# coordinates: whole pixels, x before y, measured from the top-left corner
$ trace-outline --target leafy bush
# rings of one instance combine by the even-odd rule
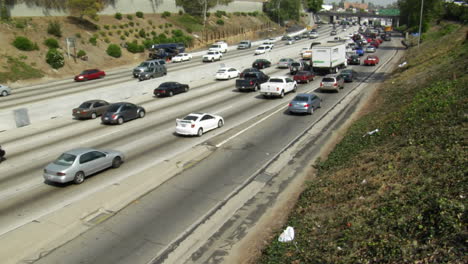
[[[118,12],[118,13],[115,14],[114,17],[119,20],[123,19],[122,18],[122,14]]]
[[[144,16],[143,12],[139,11],[136,12],[136,17],[141,18],[145,17]]]
[[[112,30],[111,32],[110,30],[108,33],[108,36],[112,36],[113,34]]]
[[[211,12],[206,12],[207,19],[208,18],[211,16]]]
[[[106,32],[102,31],[100,31],[99,34],[103,37],[107,36],[106,35]]]
[[[216,22],[216,24],[220,25],[224,25],[224,21],[222,19],[218,19]]]
[[[64,62],[64,58],[63,54],[56,49],[49,49],[49,50],[46,55],[46,61],[52,68],[57,69],[63,67],[65,63]]]
[[[140,44],[139,46],[137,42],[130,42],[132,43],[127,43],[127,50],[132,53],[140,53],[144,52],[145,46],[141,45]]]
[[[127,38],[123,35],[121,35],[120,38],[121,40],[125,40]]]
[[[17,36],[13,42],[13,46],[20,50],[27,51],[37,50],[39,49],[36,43],[34,43],[26,37],[22,36]]]
[[[24,29],[26,27],[27,23],[27,21],[23,20],[18,20],[16,21],[15,22],[15,27],[19,29]]]
[[[105,39],[104,37],[104,42],[109,43],[110,43],[110,40],[107,36]]]
[[[89,43],[93,45],[94,46],[98,45],[97,44],[97,37],[94,36],[89,38]]]
[[[86,52],[83,50],[79,50],[77,54],[78,59],[79,58],[85,56],[86,56]]]
[[[128,23],[130,27],[134,27],[135,26],[134,21],[133,23],[132,21]]]
[[[183,10],[179,10],[178,14],[181,15],[185,14],[184,13],[184,11]]]
[[[241,13],[237,11],[233,13],[235,14],[233,15],[237,16],[241,16]]]
[[[110,25],[104,25],[104,27],[107,31],[108,30],[110,29]]]
[[[118,45],[114,44],[109,44],[109,45],[106,51],[107,54],[112,57],[117,58],[121,57],[122,53],[121,49]]]
[[[163,25],[162,24],[158,26],[160,29],[163,29]]]
[[[126,27],[122,24],[120,24],[119,27],[120,29],[124,29]]]
[[[112,29],[117,29],[117,26],[116,25],[112,25]]]
[[[57,21],[52,21],[50,22],[49,22],[47,31],[49,35],[50,34],[53,35],[59,38],[63,36],[62,35],[61,24]]]
[[[132,20],[133,18],[133,16],[129,14],[126,16],[128,20]]]
[[[221,18],[223,16],[227,16],[227,13],[225,11],[217,10],[215,14],[216,17]]]
[[[45,40],[44,43],[49,49],[55,49],[59,48],[59,44],[57,40],[54,38],[49,38]]]
[[[81,38],[81,34],[80,33],[76,33],[75,36],[77,38]]]
[[[145,38],[146,37],[146,33],[144,29],[140,29],[140,31],[138,33],[140,37]]]
[[[136,26],[140,26],[140,23],[138,22],[136,22]]]
[[[162,18],[166,18],[171,16],[171,13],[168,11],[164,11],[162,14]]]
[[[11,18],[10,12],[9,11],[5,5],[2,5],[0,8],[0,19],[3,21],[9,21]]]

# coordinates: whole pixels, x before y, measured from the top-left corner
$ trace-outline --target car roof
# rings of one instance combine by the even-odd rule
[[[94,151],[97,149],[83,147],[81,148],[77,148],[70,150],[69,150],[63,153],[65,153],[75,155],[77,156],[90,151]]]
[[[269,78],[272,79],[276,79],[274,78],[278,79],[281,78],[282,79],[291,78],[288,76],[273,76]]]
[[[104,101],[105,102],[104,100],[96,99],[91,99],[93,100],[89,100],[82,102],[85,103],[91,103]]]

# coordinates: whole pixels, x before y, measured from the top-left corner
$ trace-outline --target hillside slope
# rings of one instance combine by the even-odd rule
[[[301,195],[285,226],[270,238],[272,242],[264,251],[257,263],[466,263],[467,241],[467,216],[466,212],[468,159],[467,144],[467,122],[468,52],[467,27],[451,24],[444,24],[434,28],[425,35],[421,47],[408,50],[406,57],[407,65],[395,71],[390,79],[381,87],[367,113],[350,127],[343,139],[329,155],[327,159],[316,163],[317,175],[312,175],[306,189]],[[287,225],[295,228],[296,236],[293,243],[281,243],[277,241],[278,236]],[[369,135],[365,133],[379,128],[379,133]]]

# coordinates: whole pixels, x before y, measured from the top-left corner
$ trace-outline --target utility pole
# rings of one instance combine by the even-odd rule
[[[281,26],[280,23],[280,6],[281,0],[278,0],[277,10],[278,18],[278,25]]]
[[[418,43],[418,48],[419,48],[421,40],[422,28],[422,22],[423,10],[424,0],[421,0],[420,21],[419,28]]]

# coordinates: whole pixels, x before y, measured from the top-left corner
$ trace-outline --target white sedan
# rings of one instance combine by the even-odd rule
[[[11,90],[8,86],[2,85],[0,83],[0,95],[2,96],[6,96],[10,94],[11,94]]]
[[[204,113],[192,113],[181,119],[176,119],[176,133],[180,135],[193,135],[202,136],[204,133],[214,129],[222,127],[224,124],[224,119],[220,116],[212,114]]]
[[[177,55],[172,58],[172,62],[177,62],[190,61],[192,59],[192,55],[187,53],[181,53]]]
[[[221,68],[217,71],[215,76],[217,80],[228,80],[232,78],[236,78],[239,77],[240,73],[237,69],[228,67],[225,67]]]
[[[267,51],[271,51],[271,47],[268,45],[260,45],[255,51],[255,55],[265,54]]]

